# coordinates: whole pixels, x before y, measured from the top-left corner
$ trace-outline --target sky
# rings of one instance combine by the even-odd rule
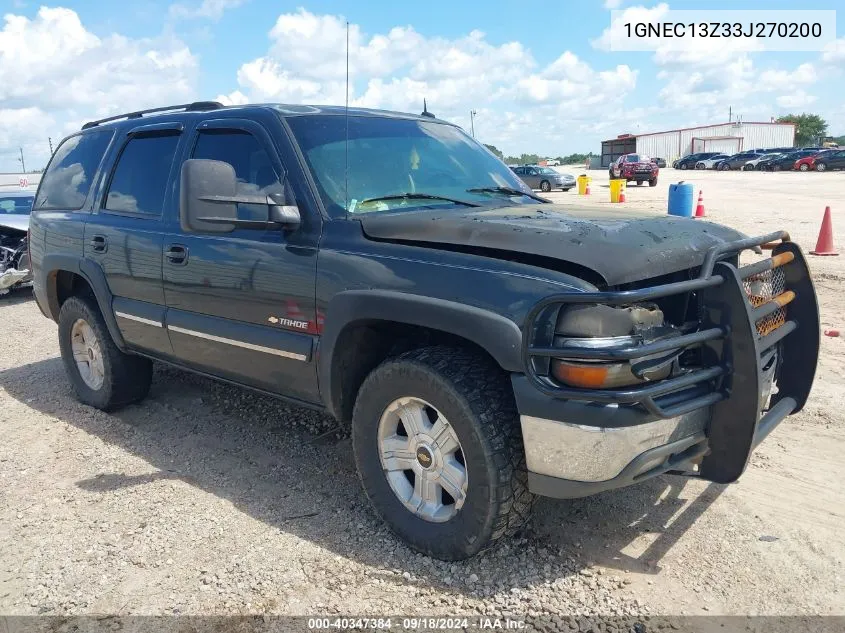
[[[475,137],[513,156],[523,152],[551,156],[600,150],[600,141],[625,133],[649,132],[726,121],[729,107],[746,121],[763,121],[792,112],[816,112],[829,121],[831,134],[845,134],[845,36],[814,52],[749,52],[713,39],[690,51],[613,52],[607,47],[612,9],[621,10],[623,19],[663,15],[667,9],[795,9],[795,3],[777,0],[647,2],[632,0],[590,0],[531,3],[497,0],[401,2],[382,0],[347,2],[336,0],[110,0],[0,0],[0,172],[20,172],[20,147],[28,169],[43,168],[57,143],[87,120],[142,108],[212,99],[229,104],[256,102],[343,104],[346,90],[345,25],[349,22],[350,103],[357,105],[419,113],[425,98],[430,112],[470,130],[470,111],[474,111]],[[806,0],[802,8],[837,9],[838,0]]]

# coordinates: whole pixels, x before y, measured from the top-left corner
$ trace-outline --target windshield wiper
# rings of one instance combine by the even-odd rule
[[[497,193],[512,196],[525,196],[544,203],[551,203],[552,201],[532,193],[527,192],[514,188],[503,186],[492,186],[490,187],[480,187],[467,189],[466,191],[470,193]]]
[[[370,198],[363,200],[360,204],[369,203],[379,201],[384,201],[400,199],[409,200],[439,200],[469,207],[478,207],[482,206],[481,204],[463,200],[432,194],[413,192],[407,192],[403,193],[393,194]]]

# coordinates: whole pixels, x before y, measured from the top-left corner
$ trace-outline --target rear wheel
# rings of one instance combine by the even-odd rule
[[[775,171],[779,171],[782,169],[781,165],[777,164],[775,164],[772,166],[772,170]]]
[[[122,353],[113,342],[95,300],[91,297],[74,296],[68,299],[61,307],[58,326],[61,355],[69,378],[79,400],[84,403],[103,410],[110,410],[143,399],[149,391],[153,366],[148,359]]]
[[[527,521],[533,498],[528,489],[519,421],[508,379],[490,360],[458,349],[434,347],[410,351],[377,367],[367,378],[359,391],[353,415],[353,448],[362,485],[376,511],[396,534],[418,551],[445,560],[460,560],[474,555],[503,536],[513,533]]]
[[[543,180],[540,184],[540,188],[542,192],[547,192],[551,191],[551,186],[549,182],[550,181]]]
[[[803,163],[799,166],[799,170],[803,172],[809,171],[810,168],[808,164],[807,163]]]
[[[729,165],[726,163],[719,163],[717,167],[718,171],[725,171],[730,169]]]
[[[681,170],[685,170],[689,168],[688,167],[686,163],[681,163],[679,167],[680,167]]]
[[[706,169],[706,165],[702,162],[700,162],[695,165],[695,169],[699,170],[703,170]]]
[[[743,171],[752,171],[755,169],[754,165],[750,164],[747,164],[743,166]]]
[[[636,180],[637,186],[642,186],[643,182],[643,181],[638,180],[637,182]]]
[[[652,187],[656,186],[658,182],[658,178],[656,177],[652,178],[654,179],[649,180],[649,186]]]
[[[826,163],[824,162],[818,162],[818,160],[815,164],[816,171],[821,172],[822,172],[826,171],[827,167]]]

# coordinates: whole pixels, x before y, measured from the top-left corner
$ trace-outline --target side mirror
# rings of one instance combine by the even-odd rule
[[[296,205],[284,205],[284,196],[277,194],[246,194],[238,192],[238,180],[233,166],[221,161],[201,159],[189,159],[183,164],[181,172],[180,221],[183,232],[227,233],[239,228],[264,230],[270,228],[296,228],[302,221]],[[238,203],[243,204],[266,205],[267,211],[267,220],[250,220],[238,219]]]

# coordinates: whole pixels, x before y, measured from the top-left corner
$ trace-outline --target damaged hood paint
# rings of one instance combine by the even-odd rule
[[[8,228],[25,232],[28,231],[29,225],[29,215],[0,214],[0,228]]]
[[[602,276],[610,286],[632,282],[694,267],[702,263],[708,249],[715,245],[743,238],[743,234],[727,227],[691,219],[657,215],[623,209],[579,209],[557,204],[525,205],[491,209],[411,211],[362,215],[360,219],[365,233],[370,238],[389,241],[416,242],[434,247],[439,244],[524,253],[556,259],[588,268]]]

